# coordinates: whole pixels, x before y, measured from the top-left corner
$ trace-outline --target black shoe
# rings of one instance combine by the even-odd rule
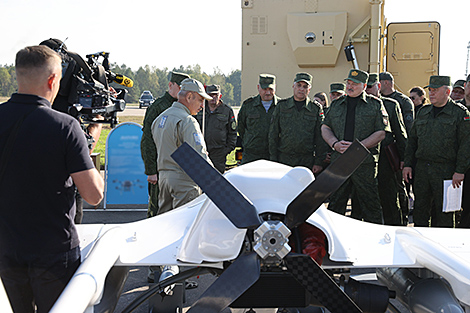
[[[195,281],[191,281],[187,280],[186,282],[185,280],[185,289],[194,289],[198,287],[198,283]]]
[[[149,276],[147,278],[147,282],[150,283],[154,283],[154,278],[153,278]]]

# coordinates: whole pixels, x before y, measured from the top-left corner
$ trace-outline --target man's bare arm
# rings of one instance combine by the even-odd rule
[[[367,149],[377,146],[385,137],[385,131],[381,130],[373,133],[368,137],[361,141],[361,142]]]
[[[83,199],[91,205],[98,205],[103,198],[104,186],[104,182],[99,172],[94,168],[82,171],[71,174],[71,176],[79,192]]]

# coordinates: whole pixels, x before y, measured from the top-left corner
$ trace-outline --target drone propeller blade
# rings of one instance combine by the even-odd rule
[[[315,212],[326,199],[342,185],[368,156],[369,152],[357,139],[351,145],[336,161],[331,164],[308,186],[288,205],[286,212],[285,225],[291,229],[303,223],[309,216]]]
[[[198,299],[187,313],[219,313],[227,307],[248,289],[259,279],[260,273],[260,260],[257,254],[253,252],[240,256],[236,261],[227,268],[222,274],[203,294],[199,300]]]
[[[296,278],[303,287],[325,307],[332,312],[354,312],[361,313],[362,311],[323,269],[310,257],[306,255],[294,255],[290,254],[285,259],[288,271]]]
[[[244,197],[241,193],[214,168],[207,162],[192,148],[187,143],[183,143],[171,156],[178,164],[194,181],[233,224],[238,228],[244,228],[253,229],[259,226],[261,223],[256,209],[251,202]]]

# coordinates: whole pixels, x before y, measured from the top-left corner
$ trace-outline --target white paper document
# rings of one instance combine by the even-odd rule
[[[443,212],[453,212],[461,210],[462,193],[463,187],[463,182],[459,188],[453,188],[452,184],[452,180],[444,180],[443,185],[444,190],[443,195]]]

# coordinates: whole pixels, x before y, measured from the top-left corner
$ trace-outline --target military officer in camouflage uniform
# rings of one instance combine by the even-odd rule
[[[378,80],[378,74],[372,72],[369,76],[367,84],[366,93],[377,97],[381,99],[389,117],[391,132],[386,132],[385,138],[380,144],[381,147],[379,156],[378,167],[378,184],[379,196],[383,212],[384,224],[400,226],[405,225],[399,202],[399,188],[404,188],[403,180],[401,171],[395,172],[392,168],[384,148],[389,145],[395,143],[396,145],[400,160],[400,167],[402,170],[407,137],[406,131],[402,117],[400,107],[397,101],[393,99],[380,96],[380,83]]]
[[[469,168],[465,174],[463,185],[462,211],[460,222],[458,227],[465,228],[470,228],[470,170]],[[465,94],[464,98],[457,102],[463,105],[470,111],[470,75],[468,75],[464,84],[464,88]]]
[[[381,86],[380,94],[384,97],[391,98],[395,100],[399,103],[401,111],[402,111],[403,119],[407,133],[410,131],[413,124],[414,116],[414,105],[410,98],[398,91],[394,87],[394,79],[392,74],[388,72],[383,72],[379,74],[379,78]]]
[[[346,85],[346,95],[333,101],[321,127],[322,135],[326,143],[334,150],[331,158],[333,162],[348,149],[352,142],[357,138],[360,142],[372,152],[351,176],[331,197],[328,209],[341,214],[345,214],[347,202],[351,194],[357,194],[358,204],[362,211],[359,216],[366,221],[381,224],[383,223],[382,210],[378,194],[377,177],[377,164],[379,156],[379,144],[385,137],[385,131],[390,131],[387,113],[380,99],[366,94],[365,92],[368,74],[362,70],[352,69],[349,73]]]
[[[259,94],[245,100],[242,105],[238,115],[238,132],[242,140],[243,152],[242,164],[262,159],[269,160],[268,138],[269,128],[273,112],[280,98],[275,95],[276,87],[276,76],[268,74],[260,74],[259,79],[258,90]]]
[[[345,93],[345,84],[343,83],[331,83],[330,86],[330,93],[329,91],[330,102],[331,102],[344,95]]]
[[[388,72],[383,72],[379,74],[379,79],[381,84],[381,88],[380,92],[382,96],[396,100],[400,106],[407,134],[408,136],[412,126],[415,114],[414,109],[414,105],[410,98],[400,92],[395,90],[394,85],[394,79],[392,74]],[[409,198],[410,186],[408,183],[405,189],[401,188],[399,190],[400,205],[405,218],[409,211]]]
[[[454,188],[460,186],[464,178],[464,174],[470,166],[470,113],[462,104],[457,104],[449,97],[451,92],[451,81],[449,76],[431,76],[429,86],[430,101],[432,105],[422,107],[419,111],[409,135],[408,142],[405,153],[405,167],[403,171],[403,177],[407,182],[412,176],[411,166],[414,157],[417,161],[414,180],[414,192],[416,196],[413,215],[415,226],[454,227],[454,212],[442,213],[443,193],[443,180],[451,180]]]
[[[279,101],[274,110],[269,132],[269,144],[270,160],[292,166],[304,166],[312,170],[314,174],[319,173],[322,169],[322,163],[325,158],[327,148],[325,143],[322,138],[320,129],[324,114],[321,105],[317,102],[313,101],[308,98],[312,82],[312,76],[307,73],[297,73],[294,80],[293,90],[294,96]]]
[[[200,154],[205,159],[212,164],[208,157],[207,151],[203,136],[198,123],[192,115],[196,115],[204,104],[204,99],[209,100],[213,98],[205,92],[203,85],[198,81],[187,77],[181,84],[181,89],[178,95],[178,101],[173,103],[171,107],[166,110],[159,115],[152,125],[152,134],[157,150],[158,183],[160,191],[159,202],[159,209],[158,214],[164,213],[185,204],[199,196],[201,192],[198,186],[181,168],[173,159],[171,155],[182,143],[186,142]]]
[[[237,137],[237,126],[235,117],[232,108],[222,102],[221,97],[222,97],[220,87],[219,85],[210,85],[206,87],[206,93],[210,95],[212,99],[207,101],[207,105],[204,110],[199,111],[196,118],[200,126],[203,130],[205,140],[210,158],[216,169],[221,173],[225,173],[226,159],[227,155],[235,148]]]
[[[450,97],[450,98],[456,102],[463,99],[465,96],[465,85],[466,81],[464,80],[457,80],[454,84],[452,90]]]
[[[170,72],[168,91],[161,97],[155,100],[155,102],[148,107],[146,111],[143,123],[143,132],[141,140],[141,153],[145,168],[145,174],[148,175],[148,187],[149,199],[147,216],[152,217],[156,215],[158,211],[158,197],[159,191],[157,181],[157,160],[156,147],[152,136],[151,127],[154,120],[164,111],[172,105],[172,103],[176,101],[177,95],[180,90],[180,83],[186,78],[190,78],[187,74],[175,72]]]

